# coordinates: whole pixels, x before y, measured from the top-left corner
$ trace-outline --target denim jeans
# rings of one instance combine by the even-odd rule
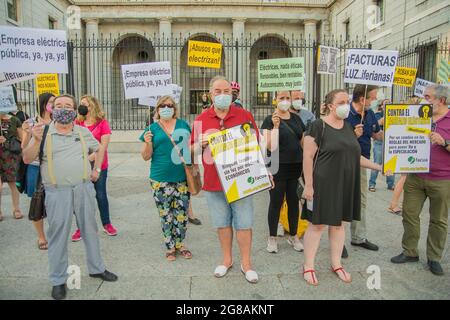
[[[96,197],[97,203],[100,213],[101,220],[103,226],[111,223],[110,220],[109,205],[106,188],[107,180],[108,169],[102,170],[98,180],[94,184],[96,192]]]
[[[378,164],[382,164],[383,159],[382,148],[383,142],[381,141],[374,141],[373,148],[374,162]],[[371,170],[371,175],[369,183],[369,187],[374,187],[376,186],[376,182],[378,175],[378,171],[374,170]],[[386,181],[388,188],[393,188],[395,183],[395,177],[393,176],[388,176],[390,177],[386,177]]]

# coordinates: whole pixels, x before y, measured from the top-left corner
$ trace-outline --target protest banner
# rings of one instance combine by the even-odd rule
[[[305,81],[304,57],[295,57],[293,58],[272,59],[262,60],[258,60],[258,92],[270,92],[288,90],[300,90],[304,91]]]
[[[43,93],[51,93],[56,96],[60,95],[59,87],[58,74],[41,74],[37,76],[36,80],[36,84],[37,96],[39,96]]]
[[[176,84],[172,84],[167,87],[168,89],[166,94],[163,94],[166,95],[171,95],[174,99],[175,103],[178,104],[180,103],[182,88]],[[155,96],[145,97],[139,98],[138,103],[140,105],[155,107],[159,98],[163,96],[163,95],[157,95],[159,96]]]
[[[0,26],[0,72],[23,73],[59,73],[64,74],[68,73],[68,67],[67,44],[66,32],[62,30],[54,30]]]
[[[5,86],[29,80],[36,78],[37,74],[23,73],[0,73],[0,86]]]
[[[450,63],[446,58],[442,57],[440,60],[440,63],[437,75],[437,82],[440,84],[446,84],[450,82]]]
[[[429,135],[432,129],[432,105],[388,105],[385,106],[384,145],[383,172],[392,171],[392,173],[425,173],[429,172],[430,166],[430,153],[431,147]]]
[[[193,67],[197,67],[214,68],[218,69],[221,67],[222,49],[222,44],[220,43],[207,42],[188,40],[188,66]]]
[[[375,50],[357,49],[349,49],[347,53],[344,76],[344,82],[347,83],[373,85],[384,87],[391,87],[394,80],[394,76],[398,58],[398,51]]]
[[[396,67],[395,75],[394,76],[394,80],[393,84],[395,85],[407,87],[413,87],[415,80],[417,72],[417,69],[415,68],[400,67]]]
[[[264,190],[271,188],[271,183],[260,149],[255,131],[251,123],[244,123],[244,124],[220,131],[209,135],[208,140],[211,151],[227,201],[231,203]]]
[[[434,85],[434,83],[420,78],[417,78],[416,81],[414,93],[414,95],[419,97],[424,98],[425,89],[429,86],[432,85]]]
[[[319,46],[318,53],[318,64],[317,73],[320,74],[336,74],[337,68],[336,70],[337,62],[337,55],[339,51],[338,48],[331,47],[325,46]]]
[[[140,98],[152,96],[164,95],[170,92],[169,86],[172,82],[171,77],[171,67],[169,61],[161,62],[147,63],[123,65],[121,66],[125,95],[125,99]]]
[[[12,86],[3,86],[1,87],[0,88],[0,113],[5,113],[12,112],[17,110],[17,106],[15,100]]]

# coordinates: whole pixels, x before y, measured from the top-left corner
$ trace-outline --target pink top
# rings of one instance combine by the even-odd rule
[[[86,126],[84,121],[82,122],[78,121],[75,121],[75,123],[81,126],[88,128],[99,143],[101,143],[101,136],[111,134],[111,130],[108,121],[104,119],[91,126]],[[108,168],[108,153],[106,149],[105,151],[104,160],[102,165],[100,170],[104,170]]]
[[[450,180],[450,152],[445,149],[441,146],[434,144],[431,147],[430,173],[424,174],[416,174],[421,178],[429,180]],[[439,133],[445,140],[450,140],[450,110],[446,115],[435,123],[435,132]]]

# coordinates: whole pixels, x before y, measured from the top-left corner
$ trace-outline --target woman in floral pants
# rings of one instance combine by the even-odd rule
[[[170,96],[163,96],[158,100],[155,119],[159,120],[146,128],[140,139],[144,144],[141,152],[142,158],[146,161],[151,160],[151,166],[150,179],[154,197],[159,212],[165,245],[167,249],[166,254],[167,261],[175,261],[177,252],[186,259],[192,258],[192,253],[185,247],[184,242],[186,234],[190,196],[187,185],[185,170],[178,152],[181,152],[184,160],[190,164],[190,155],[188,143],[191,131],[189,125],[181,119],[177,119],[176,104]],[[173,147],[175,142],[177,148]]]

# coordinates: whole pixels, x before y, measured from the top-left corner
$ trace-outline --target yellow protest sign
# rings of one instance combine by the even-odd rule
[[[51,93],[58,97],[59,93],[59,87],[58,74],[40,74],[36,79],[36,86],[37,94],[38,96],[42,94],[43,93]]]
[[[188,66],[195,67],[199,67],[214,68],[218,69],[221,67],[222,49],[222,44],[218,43],[206,42],[189,40],[188,45]]]
[[[394,80],[393,84],[395,85],[407,87],[412,87],[415,81],[416,76],[417,72],[417,69],[413,68],[401,67],[396,67],[396,71],[394,76]]]

